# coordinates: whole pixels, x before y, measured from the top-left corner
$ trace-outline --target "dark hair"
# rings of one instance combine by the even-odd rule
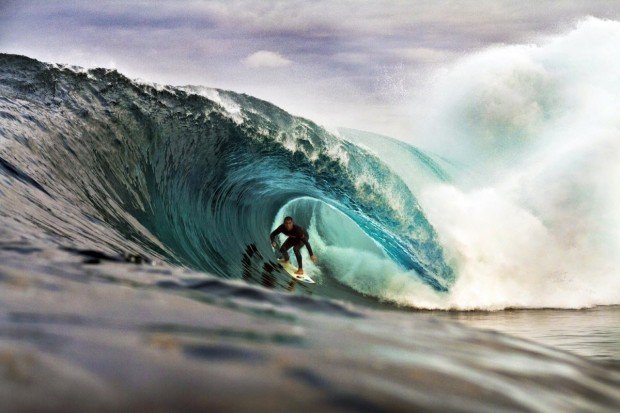
[[[292,223],[293,219],[291,216],[287,216],[284,218],[284,222],[289,221],[291,221]]]

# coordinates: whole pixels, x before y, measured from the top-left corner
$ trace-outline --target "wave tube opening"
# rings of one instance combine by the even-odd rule
[[[352,291],[384,301],[407,304],[412,295],[437,299],[442,294],[423,282],[419,273],[412,269],[408,270],[391,257],[396,253],[403,253],[402,250],[388,251],[389,248],[394,248],[395,244],[382,245],[373,235],[368,233],[355,221],[361,219],[354,214],[352,218],[335,206],[311,197],[301,197],[289,201],[278,211],[272,225],[272,230],[282,223],[285,216],[292,216],[296,223],[307,229],[311,246],[318,259],[316,264],[312,263],[306,248],[301,249],[302,258],[305,272],[317,282],[317,292],[323,295],[352,299],[351,295]],[[291,262],[296,265],[295,255],[291,253]],[[284,235],[280,234],[281,241],[285,239]]]

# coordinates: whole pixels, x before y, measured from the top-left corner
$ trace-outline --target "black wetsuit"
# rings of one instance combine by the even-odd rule
[[[273,243],[278,234],[282,233],[288,236],[286,240],[282,245],[279,250],[282,254],[285,260],[289,260],[289,253],[286,251],[292,247],[298,263],[299,268],[302,268],[302,259],[300,249],[303,245],[305,245],[311,257],[313,254],[312,249],[308,241],[309,236],[306,230],[301,226],[294,224],[292,229],[290,231],[286,229],[284,224],[282,224],[274,230],[270,235],[271,242]]]

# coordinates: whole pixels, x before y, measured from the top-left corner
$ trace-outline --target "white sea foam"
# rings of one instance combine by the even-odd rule
[[[245,119],[241,111],[241,106],[223,93],[216,89],[202,86],[186,86],[177,88],[185,91],[202,96],[214,102],[223,109],[223,112],[229,116],[235,123],[242,124],[245,120]]]
[[[407,274],[379,256],[372,263],[365,253],[335,249],[332,259],[365,263],[351,271],[345,266],[338,270],[343,281],[360,291],[405,304],[423,308],[498,309],[514,307],[547,307],[574,308],[620,303],[620,47],[620,22],[588,18],[567,33],[542,39],[533,44],[494,47],[466,57],[440,70],[431,77],[422,101],[413,103],[415,113],[424,113],[418,118],[415,143],[464,165],[468,169],[448,183],[421,178],[418,163],[411,154],[379,147],[379,155],[407,184],[418,200],[437,234],[457,278],[449,293],[435,293],[422,286],[415,274]],[[360,276],[359,268],[371,269]]]
[[[417,131],[425,145],[477,168],[476,179],[449,185],[427,186],[420,196],[420,201],[457,270],[457,280],[445,302],[445,307],[494,309],[510,307],[577,307],[620,303],[620,83],[620,23],[589,18],[567,34],[544,39],[536,45],[496,47],[458,61],[436,76],[425,102],[429,115]],[[417,299],[413,293],[410,302],[417,306]]]

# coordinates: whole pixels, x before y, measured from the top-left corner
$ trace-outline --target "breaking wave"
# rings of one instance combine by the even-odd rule
[[[129,252],[229,278],[241,278],[271,287],[291,289],[291,280],[277,265],[267,234],[288,214],[307,227],[320,262],[305,267],[318,284],[307,292],[335,297],[367,297],[421,308],[496,309],[511,307],[579,307],[620,302],[619,251],[620,123],[617,110],[620,96],[620,26],[615,22],[589,19],[567,34],[533,45],[494,48],[460,60],[435,77],[425,98],[426,114],[414,134],[426,151],[390,138],[349,129],[331,133],[308,120],[291,115],[265,101],[232,92],[201,87],[169,87],[130,80],[115,71],[52,65],[13,55],[0,55],[0,192],[2,219],[9,231],[57,245],[112,252]]]

